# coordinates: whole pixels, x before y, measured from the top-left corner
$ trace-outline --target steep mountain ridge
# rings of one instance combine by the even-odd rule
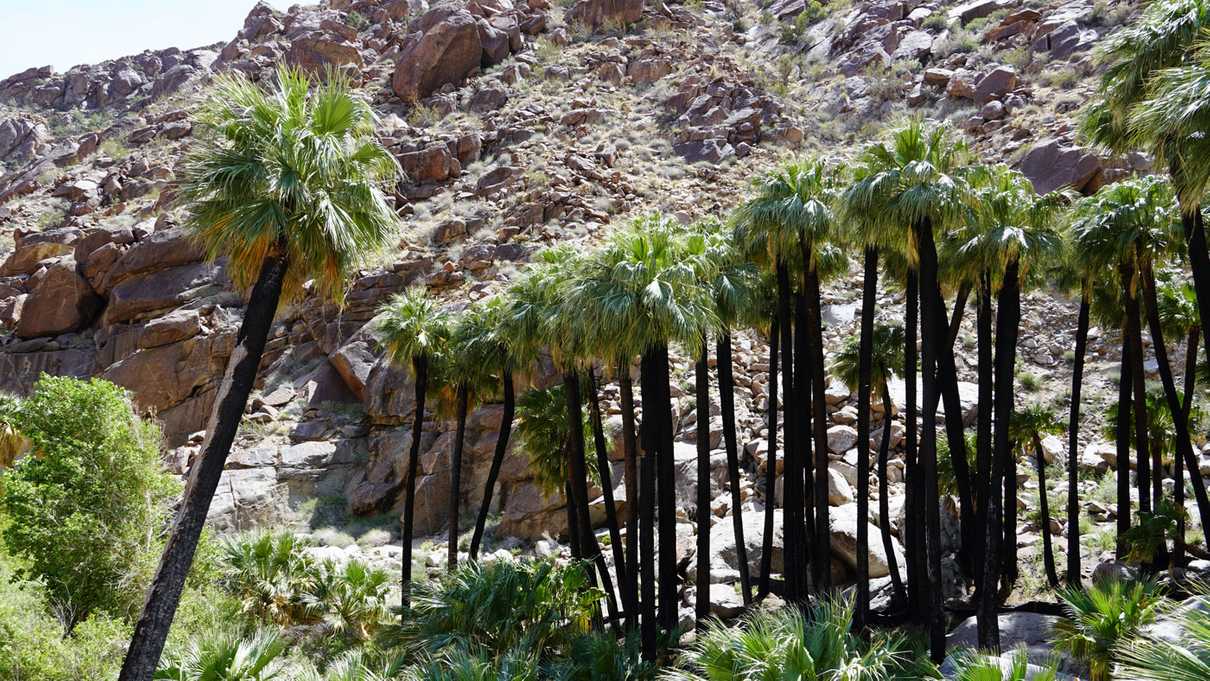
[[[264,80],[282,61],[316,72],[335,67],[352,73],[380,116],[380,134],[408,174],[394,196],[405,226],[398,248],[379,255],[353,283],[343,310],[308,298],[280,312],[246,424],[212,512],[218,526],[233,529],[324,515],[391,517],[397,507],[412,406],[407,373],[388,364],[367,325],[384,299],[412,284],[425,284],[454,306],[496,291],[536,251],[555,242],[590,245],[634,216],[656,209],[687,219],[725,214],[743,199],[751,179],[796,153],[823,153],[845,160],[900,116],[917,114],[950,121],[962,130],[977,158],[1018,164],[1043,192],[1067,185],[1088,192],[1124,173],[1147,169],[1146,158],[1106,159],[1075,144],[1072,120],[1095,85],[1092,47],[1136,10],[1136,3],[981,0],[964,2],[778,0],[766,6],[698,0],[678,4],[637,0],[581,0],[562,6],[543,1],[475,0],[429,5],[423,0],[335,1],[282,12],[257,4],[231,42],[194,49],[149,52],[59,74],[37,67],[0,81],[0,146],[6,170],[0,185],[0,389],[23,393],[42,372],[106,378],[131,389],[138,406],[162,421],[174,469],[183,472],[195,450],[237,328],[243,300],[230,287],[221,262],[210,264],[177,225],[172,193],[174,166],[191,139],[190,107],[212,75],[233,69]],[[1036,399],[1062,401],[1074,328],[1074,304],[1040,290],[1026,298],[1022,372],[1044,377]],[[741,442],[747,443],[745,496],[755,509],[772,493],[757,482],[763,459],[767,347],[755,334],[740,334],[736,360]],[[535,539],[562,529],[561,501],[540,494],[515,444],[502,474],[496,537]],[[433,422],[424,433],[417,526],[424,533],[443,528],[452,424]],[[477,509],[501,408],[487,404],[470,417],[463,509]],[[830,388],[837,507],[851,501],[853,440],[848,390]],[[829,350],[852,333],[860,276],[831,282],[826,293]],[[1085,391],[1092,426],[1099,423],[1117,352],[1096,333]],[[688,447],[680,470],[692,485],[693,403],[688,390],[678,399],[678,440]],[[972,379],[973,334],[968,320],[960,337],[960,373]],[[891,290],[880,295],[880,317],[899,319],[901,298]],[[719,521],[728,513],[722,461],[715,469]],[[606,386],[604,407],[617,417],[617,388]],[[1101,467],[1091,426],[1089,466]],[[693,368],[680,357],[675,370],[688,380]],[[712,417],[712,446],[722,422]]]

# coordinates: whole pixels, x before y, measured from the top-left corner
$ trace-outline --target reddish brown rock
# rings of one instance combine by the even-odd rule
[[[1073,145],[1067,145],[1056,139],[1042,140],[1027,152],[1022,160],[1020,169],[1033,184],[1036,191],[1041,195],[1066,187],[1089,194],[1099,188],[1103,168],[1099,158],[1087,150]]]
[[[632,24],[637,22],[641,19],[644,7],[644,0],[579,0],[567,13],[567,23],[577,23],[588,27],[594,30],[610,23]]]
[[[25,301],[15,332],[21,338],[53,336],[82,329],[91,323],[100,309],[102,302],[85,279],[77,271],[74,259],[64,258],[51,264],[31,278],[29,286],[31,292]]]
[[[408,45],[399,56],[392,80],[392,90],[403,100],[413,102],[428,96],[442,86],[448,84],[462,84],[473,70],[480,66],[483,50],[475,17],[465,10],[442,7],[430,11],[418,20],[417,26],[423,27],[424,33]]]

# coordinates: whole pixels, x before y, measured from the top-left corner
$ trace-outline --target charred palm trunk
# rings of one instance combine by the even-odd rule
[[[940,500],[937,472],[937,408],[941,387],[937,376],[938,356],[938,344],[945,344],[945,336],[936,334],[943,321],[938,304],[940,293],[937,276],[938,266],[931,221],[926,219],[914,225],[920,260],[920,293],[922,304],[922,328],[929,331],[923,338],[922,351],[923,401],[926,406],[923,416],[919,464],[923,479],[924,518],[926,527],[926,543],[928,594],[928,625],[930,654],[934,662],[940,664],[945,658],[945,614],[943,608],[941,556]]]
[[[1078,468],[1078,440],[1080,421],[1082,379],[1089,327],[1090,299],[1089,286],[1085,284],[1082,290],[1077,326],[1074,362],[1072,377],[1067,470],[1068,483],[1067,500],[1067,585],[1077,587],[1081,582],[1081,571],[1079,515]]]
[[[893,593],[892,610],[897,611],[905,607],[908,601],[894,548],[891,531],[891,519],[889,513],[889,497],[887,468],[890,445],[893,405],[887,384],[883,383],[881,387],[881,396],[884,413],[883,431],[881,436],[878,457],[880,532],[884,550],[886,554],[892,583]]]
[[[1130,476],[1130,444],[1132,400],[1132,364],[1130,360],[1132,348],[1123,324],[1117,419],[1115,430],[1116,457],[1115,462],[1117,502],[1117,530],[1116,557],[1120,560],[1126,555],[1125,536],[1131,525]]]
[[[831,589],[831,536],[828,495],[829,463],[827,440],[828,416],[825,395],[825,379],[820,284],[818,272],[814,267],[808,271],[807,282],[808,348],[811,374],[813,446],[815,459],[814,476],[815,525],[813,541],[813,563],[816,589],[822,593]],[[868,523],[863,515],[858,522],[859,533]],[[866,466],[868,478],[868,458]]]
[[[737,437],[735,421],[733,366],[731,338],[727,332],[718,337],[716,346],[717,362],[717,370],[723,426],[724,445],[726,449],[731,512],[740,577],[741,593],[745,607],[752,604],[752,594],[742,516],[742,505]]]
[[[650,418],[644,418],[642,425],[643,454],[640,462],[638,499],[639,513],[639,561],[641,573],[640,609],[641,613],[641,646],[643,659],[652,662],[657,658],[658,624],[656,613],[655,522],[656,492],[655,465],[658,437],[658,420],[653,412]],[[644,402],[650,397],[654,402],[657,391],[651,385],[655,372],[650,352],[641,357],[640,379]]]
[[[1175,478],[1174,501],[1179,511],[1174,546],[1173,564],[1182,567],[1185,563],[1185,540],[1186,522],[1184,510],[1185,506],[1184,471],[1186,462],[1197,463],[1191,448],[1187,453],[1175,455]],[[1185,371],[1183,388],[1184,392],[1181,411],[1186,415],[1186,425],[1191,412],[1192,400],[1196,386],[1196,358],[1200,334],[1198,328],[1194,327],[1188,333],[1186,348]],[[1198,495],[1197,488],[1200,476],[1200,468],[1190,468],[1189,473],[1195,487],[1195,496]],[[1201,499],[1200,495],[1198,499],[1199,515],[1203,517]],[[1203,492],[1205,483],[1201,483]]]
[[[402,603],[405,614],[410,604],[410,592],[413,555],[412,543],[414,528],[416,479],[418,471],[419,452],[425,414],[425,403],[428,379],[429,360],[427,356],[421,355],[414,358],[413,367],[415,378],[415,413],[405,483],[405,499],[401,540],[402,557],[401,580],[401,591]]]
[[[802,504],[801,508],[802,526],[802,542],[801,547],[804,569],[809,566],[811,576],[804,575],[801,582],[802,596],[806,599],[811,584],[819,584],[814,575],[818,567],[818,549],[815,542],[815,503],[814,472],[812,454],[812,405],[811,382],[812,368],[810,364],[807,307],[806,293],[795,295],[794,324],[794,389],[797,407],[793,414],[793,420],[787,415],[786,426],[795,426],[795,439],[802,483]]]
[[[638,626],[639,576],[638,562],[640,535],[639,526],[640,506],[638,449],[635,428],[635,406],[629,360],[619,361],[617,372],[619,381],[622,418],[624,458],[624,484],[626,492],[626,552],[624,578],[633,602],[627,606],[628,612],[627,622],[632,629]]]
[[[1041,518],[1041,531],[1043,542],[1043,553],[1044,565],[1049,585],[1053,588],[1060,586],[1053,554],[1050,527],[1050,518],[1045,469],[1046,464],[1040,439],[1035,432],[1032,438],[1039,488],[1039,502]]]
[[[980,473],[979,500],[980,546],[981,554],[978,588],[978,609],[979,647],[988,650],[999,650],[998,598],[999,586],[999,549],[1001,545],[1004,489],[1002,480],[1005,468],[992,449],[992,417],[996,407],[994,386],[996,365],[992,355],[992,335],[991,276],[985,271],[979,286],[979,319],[978,323],[979,349],[979,421],[976,427],[977,462]]]
[[[451,485],[447,508],[448,520],[447,561],[447,572],[452,572],[457,566],[460,505],[462,456],[464,447],[466,419],[469,408],[469,387],[464,383],[457,387],[457,423],[455,439],[450,459]]]
[[[279,242],[273,254],[265,258],[250,296],[241,326],[214,403],[200,457],[193,465],[173,527],[139,619],[119,677],[121,681],[149,681],[155,672],[184,587],[211,502],[252,391],[289,265],[284,243]]]
[[[869,516],[869,463],[870,411],[874,309],[877,285],[878,267],[878,252],[876,248],[866,246],[864,254],[862,309],[860,327],[858,372],[857,499],[857,509],[856,584],[855,625],[859,630],[867,625],[869,612],[869,551],[868,522],[861,521]],[[885,490],[880,488],[880,508],[883,512],[881,525],[884,529],[884,546],[888,535],[885,511]],[[879,470],[881,481],[885,481],[885,466],[880,455]],[[890,414],[889,409],[886,414],[888,421],[884,439],[889,431],[889,420]],[[887,556],[893,556],[893,550]]]
[[[994,404],[992,331],[993,317],[991,297],[991,280],[988,272],[983,272],[980,277],[977,314],[977,341],[978,407],[976,430],[976,466],[978,473],[978,480],[976,521],[978,525],[977,544],[975,548],[978,558],[975,562],[977,591],[983,587],[982,569],[987,563],[988,555],[987,544],[991,527],[988,522],[989,506],[991,498],[990,492],[993,485],[999,485],[1000,481],[993,476],[992,451],[992,425]]]
[[[625,556],[613,492],[611,465],[608,457],[599,398],[599,388],[594,369],[590,367],[588,371],[591,427],[593,432],[594,443],[605,508],[607,529],[610,535],[610,543],[614,558],[615,570],[623,602],[623,608],[628,615],[634,612],[633,594],[629,589],[629,581],[625,572]]]
[[[905,464],[907,480],[907,518],[913,519],[904,530],[907,555],[908,584],[912,610],[918,621],[923,622],[927,608],[927,572],[923,524],[917,520],[923,517],[923,477],[919,467],[917,394],[918,356],[917,343],[919,324],[919,283],[917,271],[909,271],[905,287]]]
[[[575,517],[582,557],[594,564],[600,574],[610,620],[616,623],[618,619],[618,612],[609,572],[592,527],[588,505],[588,476],[584,440],[580,377],[574,369],[564,371],[563,382],[566,403],[570,442],[568,466],[570,481],[571,497],[570,502],[574,507]],[[596,581],[593,577],[592,582],[595,587]]]
[[[1003,527],[1001,574],[1001,595],[1005,597],[1010,593],[1018,577],[1017,524],[1017,492],[1018,488],[1017,461],[1010,438],[1011,421],[1015,406],[1015,364],[1020,321],[1019,263],[1014,259],[1007,264],[997,303],[996,351],[995,402],[995,455],[1002,463],[1004,496],[1002,505]]]
[[[506,369],[502,372],[503,415],[485,487],[483,500],[478,515],[470,549],[469,556],[472,561],[477,560],[478,554],[491,504],[494,490],[508,445],[515,414],[515,400],[513,378],[510,370]]]
[[[697,539],[695,621],[699,630],[710,615],[710,529],[712,513],[710,507],[710,459],[709,429],[710,412],[709,389],[708,346],[703,336],[695,366],[696,448],[697,457],[696,466],[697,481],[696,490],[696,507]]]
[[[1210,253],[1207,248],[1202,206],[1195,204],[1191,205],[1182,201],[1180,206],[1182,227],[1185,238],[1199,314],[1201,336],[1205,342],[1208,362],[1210,360]],[[1175,184],[1181,185],[1182,172],[1175,160],[1169,170]]]
[[[784,264],[777,268],[778,304],[778,315],[784,322],[780,325],[781,345],[782,388],[784,395],[784,420],[785,458],[783,473],[784,596],[789,602],[796,603],[805,597],[804,583],[806,568],[804,552],[803,499],[803,460],[799,443],[800,423],[798,419],[801,394],[797,391],[794,338],[791,333],[791,298],[788,272]]]
[[[1187,465],[1197,502],[1203,533],[1210,533],[1210,505],[1202,476],[1193,472],[1199,470],[1199,462],[1193,452],[1188,421],[1189,411],[1177,391],[1171,366],[1169,362],[1159,314],[1155,280],[1151,268],[1144,270],[1143,289],[1146,304],[1148,325],[1167,404],[1174,421],[1177,478],[1175,490],[1180,509],[1184,504],[1183,471]],[[1187,352],[1185,384],[1185,402],[1191,399],[1196,374],[1188,369],[1194,363],[1198,340],[1195,328],[1189,339]],[[1183,534],[1177,532],[1180,546],[1175,547],[1183,553]],[[1209,546],[1210,534],[1205,534]],[[1157,469],[1156,478],[1161,477]]]
[[[948,342],[948,327],[945,323],[944,301],[938,289],[934,296],[934,305],[937,311],[936,318],[931,329],[930,337],[946,338],[947,342],[937,343],[937,375],[940,397],[944,402],[944,418],[950,459],[959,499],[960,537],[960,564],[965,574],[973,574],[973,547],[976,542],[975,534],[976,514],[973,500],[971,476],[966,448],[963,414],[958,386],[956,366],[952,344]],[[936,412],[936,405],[926,402],[926,410]]]
[[[780,325],[779,318],[775,315],[772,321],[769,340],[769,368],[767,418],[768,433],[765,478],[765,499],[759,580],[757,599],[759,600],[769,593],[770,583],[771,559],[775,514],[774,492],[776,480],[778,436],[778,392]]]
[[[964,280],[961,284],[958,292],[955,297],[954,306],[948,326],[948,339],[950,347],[952,348],[957,338],[965,312],[965,307],[972,292],[972,287],[969,281]]]
[[[654,367],[656,371],[652,386],[657,391],[649,406],[656,412],[650,416],[659,420],[657,431],[659,435],[657,464],[658,494],[658,508],[659,616],[662,627],[668,633],[676,628],[679,619],[677,594],[678,588],[676,557],[675,465],[673,459],[673,433],[671,416],[672,402],[669,386],[669,362],[667,346],[661,346],[655,350]],[[644,396],[644,418],[648,418],[648,400]]]
[[[1140,303],[1135,282],[1140,273],[1133,268],[1129,268],[1122,282],[1126,285],[1125,291],[1127,336],[1131,349],[1130,357],[1132,390],[1134,398],[1133,426],[1136,454],[1136,479],[1139,498],[1139,513],[1148,513],[1152,510],[1150,482],[1151,481],[1150,448],[1148,442],[1148,422],[1145,401],[1145,376],[1143,366],[1143,353],[1141,331]]]

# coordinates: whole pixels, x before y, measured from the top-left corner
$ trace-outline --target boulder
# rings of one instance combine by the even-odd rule
[[[856,568],[857,522],[866,522],[869,540],[869,573],[871,578],[884,577],[890,574],[889,562],[881,538],[880,530],[866,519],[858,519],[856,503],[851,503],[829,509],[829,521],[831,532],[831,548],[833,556],[839,559],[851,568]],[[902,572],[906,564],[902,548],[892,536],[892,547],[895,554],[898,569]]]
[[[0,158],[13,163],[23,162],[41,153],[47,145],[50,136],[46,127],[43,123],[29,118],[13,116],[0,121]]]
[[[1052,653],[1053,627],[1061,618],[1057,616],[1025,612],[1001,613],[998,618],[1001,649],[1008,650],[1024,647],[1032,664],[1047,664]],[[977,617],[971,616],[958,625],[947,637],[946,648],[959,647],[978,648]]]
[[[400,53],[392,80],[392,90],[403,100],[411,102],[427,97],[443,85],[463,83],[471,72],[480,66],[483,55],[479,29],[475,17],[465,10],[439,6],[418,19],[418,25],[428,27],[420,37],[412,42]]]
[[[73,228],[61,228],[25,234],[19,231],[16,235],[14,250],[0,267],[0,277],[35,273],[40,262],[47,259],[74,253],[74,244],[80,239],[80,231]]]
[[[1020,166],[1021,171],[1028,177],[1039,194],[1045,194],[1066,187],[1088,194],[1096,191],[1101,186],[1102,161],[1090,151],[1077,146],[1066,144],[1057,139],[1045,139],[1035,144],[1023,157]]]
[[[326,68],[352,67],[352,70],[359,71],[363,65],[363,59],[356,45],[340,36],[317,31],[293,39],[285,59],[288,63],[312,74],[322,74]]]
[[[91,324],[103,303],[83,276],[78,272],[74,259],[66,257],[54,262],[33,276],[28,284],[30,293],[23,303],[21,314],[16,326],[17,337],[28,338],[52,336],[79,330]]]
[[[950,21],[957,21],[964,25],[976,19],[982,18],[1001,10],[1012,7],[1014,3],[1013,0],[972,0],[950,9],[948,14]]]
[[[855,446],[857,442],[858,436],[857,432],[854,428],[844,425],[835,425],[827,429],[827,439],[829,451],[840,454],[842,454]]]
[[[645,0],[580,0],[567,11],[567,22],[580,24],[594,30],[599,28],[609,23],[632,24],[637,22],[642,18]]]
[[[981,106],[993,100],[999,99],[1016,88],[1020,78],[1014,68],[1007,66],[999,66],[980,78],[976,86],[974,98],[977,105]]]

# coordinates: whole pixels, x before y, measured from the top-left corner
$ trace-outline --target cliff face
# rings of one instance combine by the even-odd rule
[[[327,67],[349,70],[380,115],[380,134],[409,175],[394,196],[405,226],[401,241],[354,281],[343,310],[308,299],[279,313],[252,406],[214,510],[216,522],[231,528],[274,522],[328,501],[357,516],[396,510],[412,405],[408,375],[387,363],[367,326],[382,300],[412,284],[428,285],[455,306],[497,290],[533,252],[556,241],[588,245],[637,214],[658,209],[684,218],[725,213],[743,199],[752,178],[795,153],[821,153],[847,159],[884,127],[908,113],[950,120],[984,160],[1018,164],[1043,192],[1068,184],[1087,192],[1124,173],[1147,168],[1145,158],[1104,159],[1074,144],[1071,117],[1093,90],[1092,47],[1134,12],[1135,3],[981,0],[959,4],[910,0],[779,0],[764,6],[703,0],[678,3],[636,0],[583,0],[551,6],[547,0],[469,0],[430,6],[425,0],[336,0],[283,13],[258,4],[230,42],[196,49],[150,52],[59,73],[35,67],[0,82],[0,390],[23,392],[43,373],[105,377],[132,390],[138,407],[163,422],[171,464],[182,473],[199,440],[241,316],[243,300],[229,285],[222,261],[210,263],[176,225],[180,210],[171,199],[174,166],[191,139],[190,107],[213,74],[234,69],[264,79],[281,61],[318,72]],[[1045,390],[1062,391],[1072,333],[1072,306],[1043,290],[1026,301],[1025,370],[1047,378]],[[741,442],[747,443],[745,496],[763,504],[755,479],[763,460],[767,348],[756,336],[740,335],[737,350]],[[533,538],[561,528],[561,500],[543,497],[526,470],[524,453],[514,446],[501,478],[499,534]],[[433,422],[423,435],[418,526],[425,532],[443,527],[452,424]],[[487,404],[471,415],[463,493],[467,509],[476,509],[501,412]],[[829,400],[836,440],[836,504],[851,498],[848,392],[835,385]],[[852,333],[860,277],[855,274],[828,287],[828,338],[831,347]],[[712,438],[722,430],[716,415],[695,415],[689,394],[678,405],[680,440],[691,441],[696,418],[712,418]],[[1090,399],[1106,382],[1113,354],[1094,339]],[[616,387],[606,386],[604,404],[611,421],[618,420]],[[886,292],[879,314],[896,318],[898,298]],[[676,372],[688,380],[693,368],[681,359]],[[965,380],[974,361],[959,358]]]

